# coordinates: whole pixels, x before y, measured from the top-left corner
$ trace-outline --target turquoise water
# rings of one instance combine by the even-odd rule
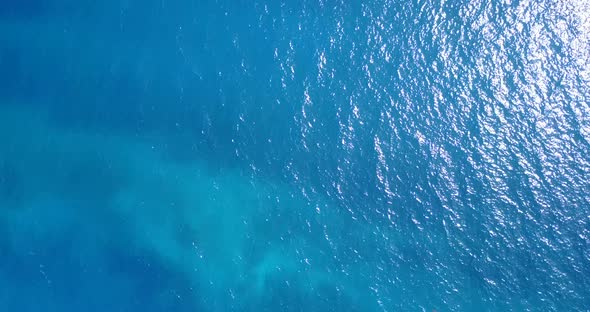
[[[312,1],[20,0],[0,3],[0,311],[590,311],[590,14],[590,5],[583,1],[374,1]]]

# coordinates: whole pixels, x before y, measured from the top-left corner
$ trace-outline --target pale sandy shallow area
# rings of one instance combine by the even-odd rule
[[[302,300],[318,297],[332,298],[329,302],[358,308],[372,304],[364,300],[372,296],[363,289],[366,281],[358,275],[353,279],[349,274],[375,269],[369,263],[349,264],[337,263],[338,246],[329,239],[345,228],[349,235],[364,236],[362,228],[345,226],[346,219],[337,212],[338,208],[321,198],[306,197],[288,186],[249,175],[236,168],[209,168],[206,162],[177,163],[168,159],[148,143],[115,134],[105,135],[66,129],[52,124],[40,110],[1,109],[0,139],[3,143],[0,155],[0,168],[3,180],[0,201],[3,207],[0,219],[4,233],[1,240],[10,257],[37,257],[38,273],[47,281],[49,289],[60,284],[60,276],[51,275],[52,268],[37,253],[66,260],[77,259],[85,270],[95,271],[105,284],[116,284],[115,293],[134,293],[134,280],[123,280],[112,272],[101,272],[101,263],[110,248],[124,250],[140,261],[152,261],[170,274],[179,276],[188,290],[183,291],[183,296],[192,294],[193,298],[175,298],[222,309],[244,305],[259,305],[287,295]],[[160,297],[170,300],[175,291],[162,286]],[[63,246],[51,250],[53,245]]]

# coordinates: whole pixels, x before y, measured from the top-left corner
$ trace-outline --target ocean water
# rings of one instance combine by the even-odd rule
[[[0,2],[0,311],[590,311],[590,3],[582,0],[560,1],[441,1],[419,0],[314,1],[23,0]]]

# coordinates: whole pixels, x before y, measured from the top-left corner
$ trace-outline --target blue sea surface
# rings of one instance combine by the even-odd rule
[[[590,311],[590,2],[582,0],[400,1],[180,0],[6,0],[0,2],[0,311],[449,311]]]

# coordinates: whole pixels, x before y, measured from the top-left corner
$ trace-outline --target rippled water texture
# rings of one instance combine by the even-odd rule
[[[0,3],[0,307],[5,311],[586,311],[590,310],[590,6],[586,1],[313,1],[20,0]]]

